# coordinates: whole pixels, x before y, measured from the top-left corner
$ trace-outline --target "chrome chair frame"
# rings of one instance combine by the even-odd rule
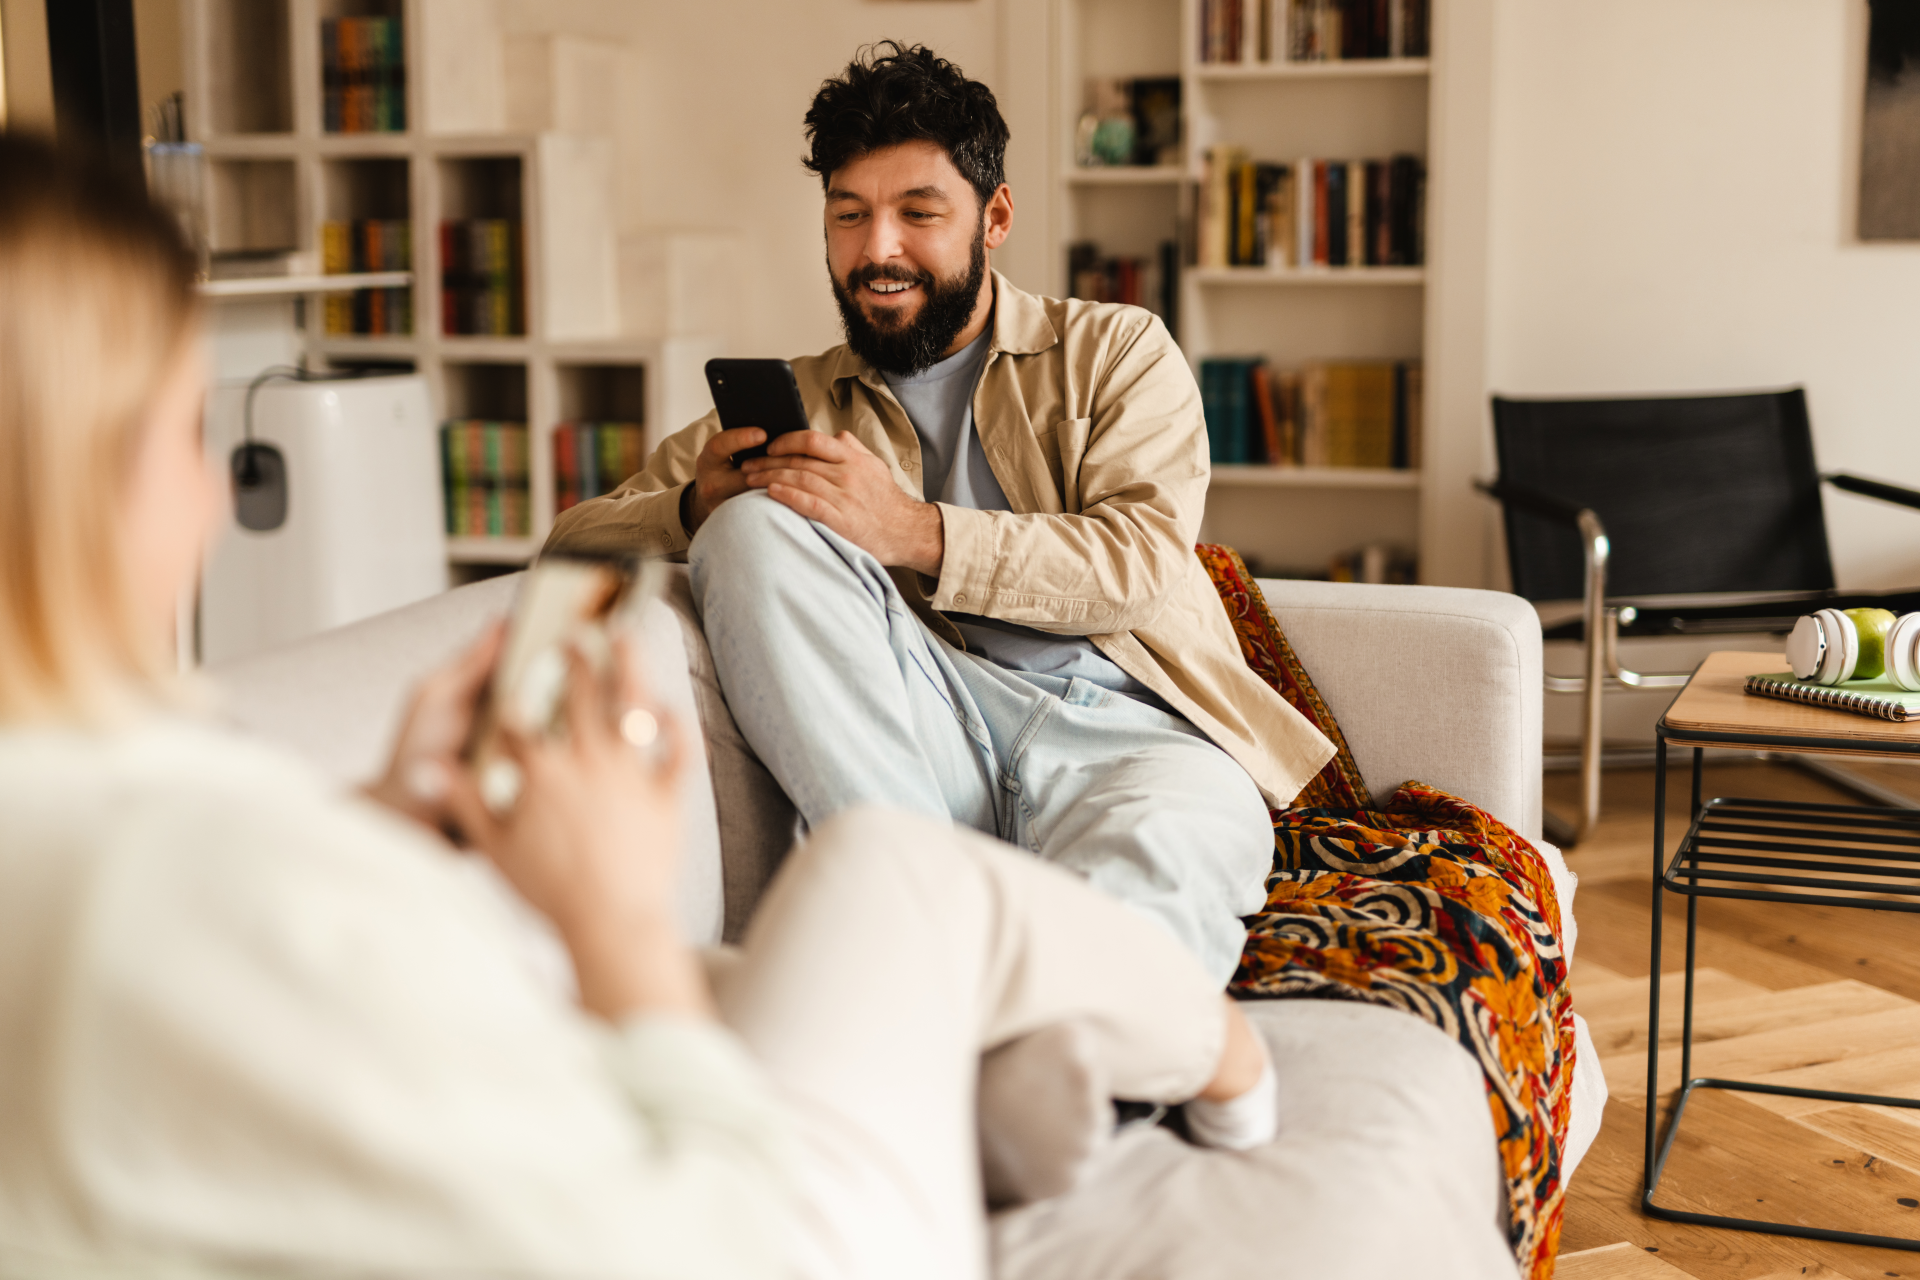
[[[1505,481],[1475,481],[1475,487],[1497,501],[1576,528],[1582,541],[1585,567],[1581,605],[1583,662],[1581,676],[1544,676],[1545,692],[1582,696],[1579,762],[1581,800],[1578,818],[1572,823],[1549,811],[1542,814],[1546,835],[1564,848],[1572,848],[1591,835],[1598,821],[1601,802],[1601,772],[1604,761],[1602,698],[1607,688],[1680,689],[1694,672],[1637,672],[1623,667],[1618,656],[1619,626],[1633,623],[1641,608],[1673,608],[1763,604],[1808,605],[1839,593],[1761,592],[1607,598],[1607,571],[1611,547],[1602,521],[1593,510]],[[1829,473],[1821,478],[1836,488],[1920,510],[1920,491],[1843,473]]]

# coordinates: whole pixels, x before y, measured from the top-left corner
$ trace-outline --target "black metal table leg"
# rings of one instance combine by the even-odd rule
[[[1645,1146],[1643,1170],[1643,1206],[1650,1210],[1659,1174],[1656,1155],[1657,1135],[1658,1061],[1660,1018],[1660,982],[1665,866],[1664,831],[1667,741],[1664,735],[1656,732],[1656,766],[1654,810],[1653,854],[1648,1063]]]
[[[1710,896],[1788,903],[1797,902],[1870,909],[1920,911],[1920,878],[1896,882],[1892,873],[1868,866],[1867,873],[1888,876],[1884,881],[1863,885],[1796,877],[1795,849],[1779,842],[1805,834],[1805,824],[1822,827],[1827,840],[1872,844],[1867,833],[1845,831],[1845,827],[1914,830],[1912,836],[1878,836],[1884,859],[1920,863],[1920,830],[1910,814],[1899,820],[1880,816],[1892,812],[1864,807],[1718,799],[1702,803],[1702,748],[1693,747],[1690,824],[1671,859],[1665,849],[1667,735],[1657,729],[1645,1147],[1642,1210],[1651,1217],[1684,1223],[1919,1252],[1920,1240],[1685,1211],[1656,1205],[1653,1198],[1677,1138],[1688,1103],[1699,1088],[1920,1110],[1920,1099],[1828,1091],[1713,1078],[1692,1078],[1691,1069],[1699,897]],[[1670,891],[1688,896],[1680,1087],[1662,1137],[1658,1125],[1661,973],[1665,895]],[[1812,897],[1763,883],[1781,881],[1823,890],[1882,888],[1882,897]],[[1841,852],[1828,847],[1812,851],[1851,874],[1862,874]],[[1747,838],[1747,843],[1710,836],[1716,810],[1733,816],[1721,818],[1727,830]],[[1757,852],[1752,857],[1728,852],[1739,848]],[[1904,900],[1887,900],[1888,894],[1908,894]],[[1730,870],[1743,864],[1754,871]]]
[[[1681,1080],[1685,1082],[1691,1078],[1691,1052],[1695,989],[1698,896],[1689,894],[1687,905],[1686,946],[1684,974],[1682,1061]],[[1689,832],[1699,821],[1702,809],[1702,784],[1704,749],[1696,746],[1692,751],[1691,772],[1691,799],[1689,815]]]

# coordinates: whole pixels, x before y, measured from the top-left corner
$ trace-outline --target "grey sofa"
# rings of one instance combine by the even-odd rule
[[[1504,1192],[1478,1070],[1464,1049],[1411,1016],[1371,1006],[1292,1000],[1248,1006],[1275,1055],[1282,1118],[1279,1138],[1256,1152],[1237,1154],[1192,1149],[1163,1128],[1127,1132],[1092,1178],[1068,1196],[999,1213],[993,1223],[996,1273],[1011,1280],[1114,1280],[1121,1277],[1469,1277],[1514,1275],[1503,1232]],[[1411,777],[1471,800],[1537,841],[1540,829],[1541,636],[1534,612],[1514,596],[1467,590],[1264,580],[1261,585],[1280,623],[1340,722],[1369,785],[1382,798]],[[381,761],[409,685],[509,606],[515,579],[495,579],[210,672],[233,722],[296,751],[345,783],[368,778]],[[645,634],[657,699],[702,732],[684,796],[688,829],[681,907],[690,936],[702,942],[736,935],[797,832],[794,812],[732,724],[680,571]],[[1597,1131],[1606,1088],[1583,1030],[1568,1164],[1575,1163]],[[1574,880],[1552,851],[1571,947]]]

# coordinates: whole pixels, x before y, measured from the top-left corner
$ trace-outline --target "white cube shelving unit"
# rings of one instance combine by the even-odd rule
[[[359,218],[407,219],[411,226],[414,333],[376,336],[326,334],[318,293],[305,306],[307,357],[314,367],[365,365],[411,367],[426,376],[440,419],[472,417],[528,423],[530,536],[451,539],[450,556],[457,566],[512,565],[531,559],[553,524],[555,498],[552,430],[572,420],[641,421],[651,446],[710,409],[702,365],[724,349],[719,337],[683,336],[619,292],[622,276],[608,138],[566,130],[593,113],[571,71],[578,62],[617,55],[560,39],[508,42],[483,20],[489,9],[455,0],[185,0],[188,136],[204,146],[209,168],[209,236],[213,249],[318,249],[323,222]],[[392,15],[402,19],[406,62],[406,132],[327,133],[322,120],[321,23],[328,17]],[[523,236],[524,333],[509,336],[467,336],[442,333],[440,221],[467,217],[518,218]],[[635,337],[636,317],[668,336]]]

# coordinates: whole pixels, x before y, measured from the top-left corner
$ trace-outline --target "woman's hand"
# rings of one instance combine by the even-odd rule
[[[496,622],[461,655],[428,675],[417,687],[403,720],[385,775],[365,790],[368,796],[398,812],[441,831],[451,823],[446,798],[463,749],[471,732],[479,700],[499,656],[505,633],[505,622]]]
[[[631,649],[623,640],[614,649],[619,696],[613,698],[578,651],[569,654],[566,737],[528,736],[503,725],[501,743],[523,776],[515,805],[502,815],[489,811],[470,770],[455,775],[447,799],[463,831],[528,902],[553,922],[573,957],[583,1005],[611,1022],[644,1009],[711,1015],[711,1002],[692,952],[681,939],[673,912],[680,832],[678,790],[683,752],[674,723],[646,707]],[[651,729],[658,743],[634,743]]]

